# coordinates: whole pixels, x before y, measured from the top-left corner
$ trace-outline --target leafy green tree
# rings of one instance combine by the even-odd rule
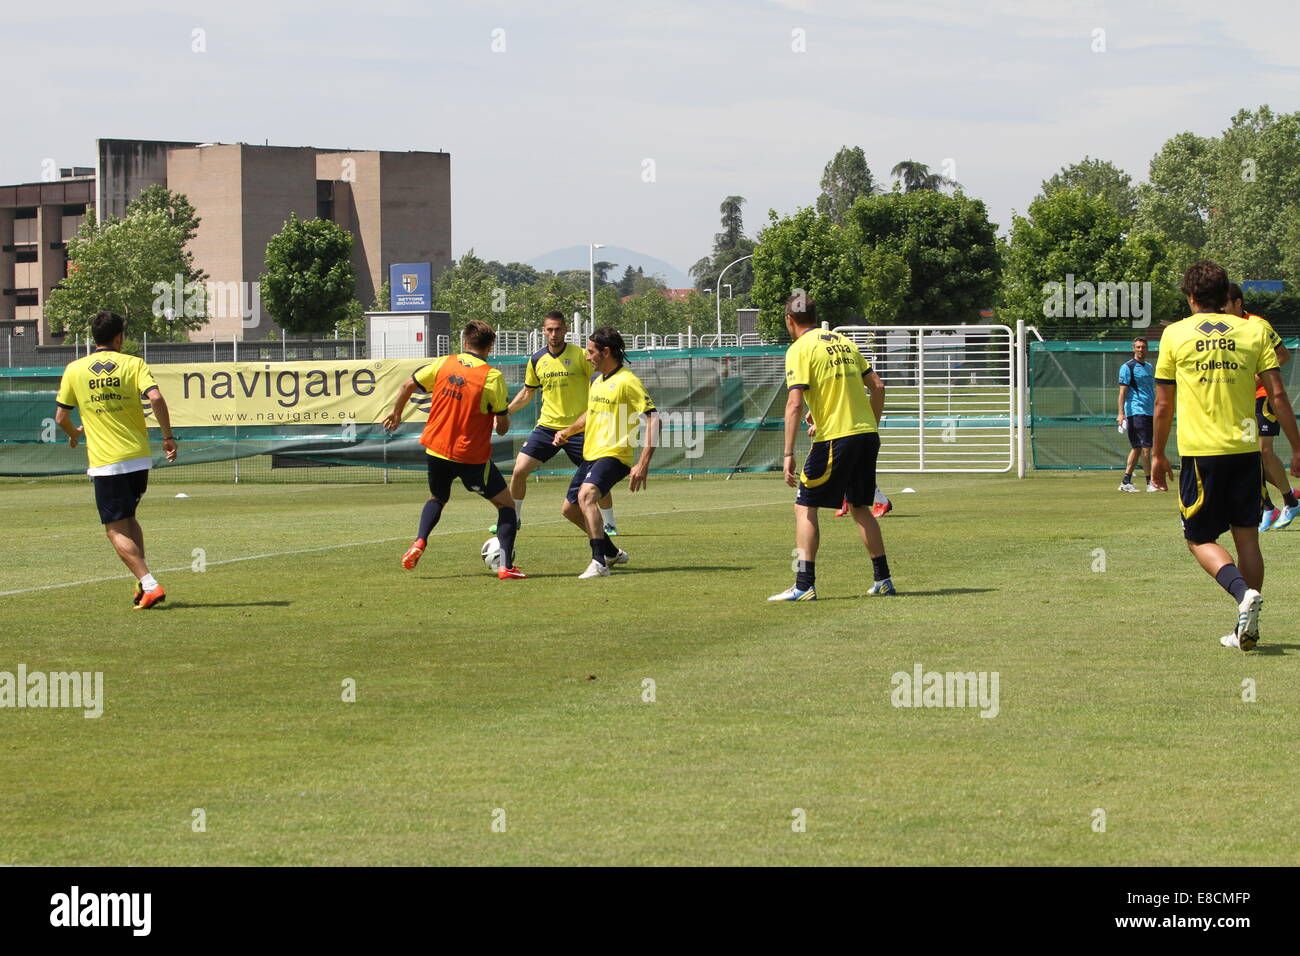
[[[493,275],[499,284],[509,288],[536,283],[541,279],[541,273],[535,268],[524,263],[514,262],[503,264],[494,260],[486,263],[486,267]]]
[[[1265,105],[1254,111],[1239,110],[1219,140],[1214,151],[1214,170],[1210,180],[1211,205],[1203,253],[1223,265],[1234,280],[1282,278],[1285,268],[1288,229],[1294,209],[1300,205],[1300,113],[1275,114]]]
[[[261,278],[261,298],[273,319],[288,333],[312,335],[333,331],[337,324],[348,317],[349,303],[355,299],[356,281],[350,258],[353,240],[351,234],[333,222],[321,219],[301,220],[292,212],[282,231],[271,239],[267,246],[265,260],[266,269]]]
[[[911,290],[911,271],[904,257],[883,246],[865,246],[859,256],[862,268],[862,312],[868,322],[875,325],[890,325],[903,324],[903,313]]]
[[[714,236],[712,254],[697,261],[690,269],[697,292],[714,287],[722,270],[737,260],[752,254],[755,243],[744,235],[742,207],[746,200],[740,196],[727,196],[718,208],[721,214],[721,231]],[[733,266],[726,274],[726,281],[731,284],[735,295],[748,295],[753,283],[752,260],[746,260]]]
[[[1211,184],[1216,157],[1216,140],[1184,131],[1168,140],[1150,163],[1147,181],[1137,188],[1138,207],[1135,219],[1135,228],[1160,233],[1169,240],[1200,251],[1205,245],[1211,204]]]
[[[917,191],[937,191],[944,187],[959,186],[957,182],[939,173],[931,172],[928,165],[912,160],[905,160],[896,164],[891,171],[891,175],[902,182],[904,192],[909,193]]]
[[[185,194],[174,192],[159,184],[155,184],[146,188],[126,206],[126,216],[142,213],[161,212],[167,216],[169,222],[179,230],[182,238],[183,256],[186,266],[184,277],[186,282],[205,282],[210,276],[195,265],[192,252],[185,248],[196,236],[201,219]]]
[[[835,325],[844,324],[856,315],[862,291],[861,277],[852,247],[843,230],[827,218],[818,216],[813,208],[805,207],[782,219],[769,209],[769,225],[760,233],[753,260],[754,280],[751,299],[759,309],[758,327],[767,339],[778,340],[788,338],[784,324],[785,305],[790,295],[801,289],[812,298],[817,307],[819,320]]]
[[[185,275],[184,234],[165,211],[136,211],[122,219],[109,218],[102,222],[88,214],[77,236],[68,241],[69,273],[49,295],[44,312],[52,327],[83,335],[89,331],[90,320],[99,310],[112,310],[128,321],[128,335],[137,340],[146,334],[152,339],[185,338],[184,333],[206,325],[206,298],[201,286],[189,290],[188,301],[184,287],[179,302],[174,295],[176,275]],[[173,313],[169,323],[167,309]]]
[[[1149,319],[1152,324],[1181,317],[1186,310],[1177,293],[1177,278],[1193,253],[1188,247],[1171,243],[1161,234],[1140,229],[1126,234],[1124,221],[1106,197],[1077,186],[1058,190],[1031,203],[1027,217],[1014,217],[1007,249],[1001,296],[1002,310],[1010,317],[1044,325],[1133,326],[1134,320]],[[1102,285],[1150,283],[1152,315],[1140,317],[1131,299],[1126,308],[1119,292],[1102,292]]]
[[[1106,199],[1123,220],[1131,219],[1137,208],[1137,193],[1130,176],[1110,162],[1085,156],[1082,161],[1064,167],[1050,178],[1042,183],[1040,196],[1048,196],[1063,189],[1083,188],[1086,192]]]
[[[979,320],[979,310],[993,304],[1000,280],[1001,267],[994,224],[989,221],[984,203],[958,192],[952,196],[919,188],[908,193],[897,192],[858,200],[847,215],[848,242],[862,270],[875,270],[877,286],[896,295],[904,273],[892,260],[879,258],[881,251],[899,258],[907,266],[908,290],[896,314],[902,324],[948,324]],[[872,308],[887,311],[887,297]]]
[[[846,213],[858,198],[873,195],[880,191],[876,185],[862,148],[843,146],[825,166],[821,180],[821,192],[816,201],[816,212],[837,224],[843,224]]]

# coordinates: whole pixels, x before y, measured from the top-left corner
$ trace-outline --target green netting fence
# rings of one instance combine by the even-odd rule
[[[629,353],[629,366],[642,380],[662,415],[661,438],[651,468],[659,474],[719,474],[780,469],[784,402],[784,348],[778,345],[728,349],[659,350]],[[349,482],[424,481],[425,452],[418,442],[423,418],[404,424],[391,436],[378,424],[357,424],[352,428],[321,424],[241,425],[177,428],[181,456],[176,464],[164,467],[160,444],[155,441],[155,480],[204,481]],[[0,368],[0,476],[85,475],[85,448],[71,449],[52,420],[62,368]],[[509,434],[493,438],[493,459],[506,472],[536,421],[540,402],[537,398],[514,417]],[[494,355],[491,362],[504,373],[512,395],[522,385],[527,355]],[[562,452],[537,474],[571,474],[572,467]]]
[[[1031,463],[1035,469],[1122,469],[1130,446],[1127,437],[1116,430],[1119,369],[1132,357],[1130,342],[1032,341],[1028,356]],[[1289,394],[1295,397],[1300,379],[1295,361],[1283,366],[1282,373]],[[1284,436],[1278,438],[1274,448],[1286,461],[1291,451]],[[1171,459],[1176,463],[1176,425],[1168,446]],[[1152,339],[1148,361],[1157,362],[1159,341]],[[1284,343],[1293,351],[1300,343],[1300,339],[1289,339]]]

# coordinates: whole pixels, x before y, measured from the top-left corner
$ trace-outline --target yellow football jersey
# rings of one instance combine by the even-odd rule
[[[1177,447],[1182,457],[1248,453],[1260,450],[1255,415],[1255,375],[1279,367],[1274,347],[1275,334],[1267,323],[1220,313],[1197,313],[1166,328],[1161,337],[1155,375],[1157,384],[1176,384]]]
[[[588,401],[588,384],[594,372],[587,359],[584,349],[568,343],[558,357],[545,348],[531,356],[526,368],[524,386],[541,390],[541,408],[537,422],[539,426],[557,429],[569,427],[586,409]]]
[[[624,365],[607,377],[597,375],[590,381],[583,458],[589,461],[609,457],[617,458],[629,466],[633,464],[633,448],[637,441],[640,415],[655,411],[654,404],[640,380]]]
[[[818,443],[850,435],[877,431],[877,423],[862,379],[871,369],[871,364],[852,341],[837,333],[815,328],[803,333],[788,349],[786,355],[786,388],[802,388],[817,429],[815,439]]]
[[[138,458],[152,457],[142,402],[146,392],[158,386],[146,363],[140,358],[106,349],[98,349],[89,355],[74,361],[65,368],[55,402],[66,409],[79,408],[91,470]]]

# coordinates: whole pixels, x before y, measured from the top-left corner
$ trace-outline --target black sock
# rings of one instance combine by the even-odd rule
[[[590,543],[593,560],[602,566],[606,566],[604,543],[602,539],[590,539]]]
[[[604,534],[601,542],[605,557],[610,558],[617,556],[619,550],[607,534]]]
[[[1300,503],[1297,499],[1293,491],[1289,490],[1283,493],[1283,497],[1285,505],[1290,508],[1295,508]]]
[[[1263,509],[1265,512],[1274,510],[1274,506],[1269,495],[1265,494],[1263,497]]]
[[[1232,596],[1235,602],[1240,603],[1248,587],[1236,564],[1230,563],[1221,568],[1215,577],[1217,582]]]
[[[873,575],[875,581],[880,581],[891,577],[886,556],[882,554],[880,557],[872,557]]]
[[[418,539],[426,539],[438,522],[443,507],[443,503],[434,498],[430,498],[426,503],[423,509],[419,524]]]
[[[1124,475],[1122,483],[1126,484],[1131,483],[1132,475],[1132,471],[1126,471]]]
[[[815,580],[815,561],[810,561],[798,560],[797,566],[795,586],[800,590],[806,590],[814,586]]]
[[[514,546],[518,525],[517,513],[513,507],[498,509],[498,520],[497,535],[503,554],[503,567],[508,568],[514,568]]]

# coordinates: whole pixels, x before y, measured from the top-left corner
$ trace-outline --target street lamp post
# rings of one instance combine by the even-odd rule
[[[595,329],[595,310],[594,287],[594,250],[598,248],[603,248],[604,244],[594,243],[589,243],[589,319],[592,333]]]
[[[716,304],[717,308],[717,324],[718,346],[721,347],[722,324],[721,319],[721,296],[720,291],[723,286],[722,279],[730,268],[738,263],[752,258],[752,254],[742,257],[728,264],[722,271],[719,276],[717,287],[719,291]],[[728,284],[728,289],[730,293],[730,287]]]

